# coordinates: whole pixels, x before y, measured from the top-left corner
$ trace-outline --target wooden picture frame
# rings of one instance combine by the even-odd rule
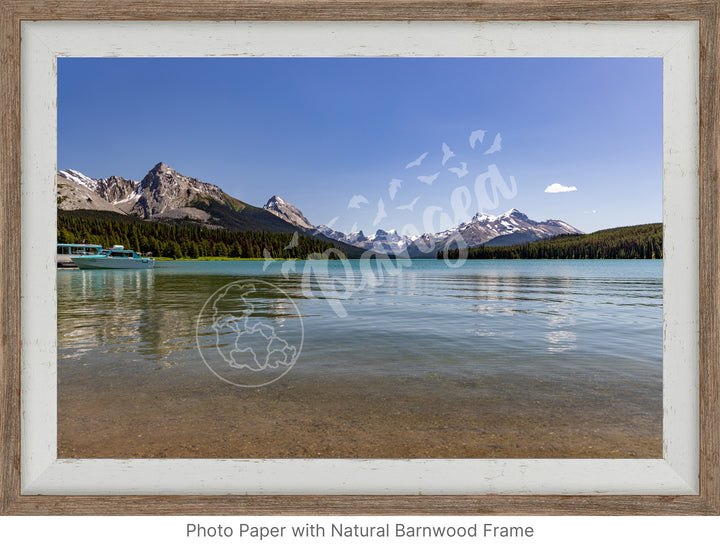
[[[116,4],[109,0],[52,2],[25,0],[5,0],[0,7],[0,58],[3,64],[0,91],[0,297],[2,331],[0,338],[0,513],[13,515],[26,514],[106,515],[111,514],[174,515],[321,514],[345,515],[370,514],[399,515],[421,514],[444,515],[515,514],[588,514],[720,515],[720,365],[720,268],[718,244],[720,240],[720,168],[720,58],[718,54],[720,27],[720,2],[716,0],[662,0],[655,2],[567,0],[449,2],[433,1],[267,1],[263,2],[200,0],[185,2],[141,1]],[[27,21],[275,21],[695,21],[699,27],[699,249],[699,493],[690,495],[421,495],[154,495],[29,495],[21,493],[21,342],[21,296],[28,291],[21,289],[21,126],[21,22]]]

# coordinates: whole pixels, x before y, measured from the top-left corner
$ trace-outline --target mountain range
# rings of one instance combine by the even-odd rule
[[[469,247],[501,245],[515,245],[534,241],[562,234],[581,234],[579,230],[560,220],[534,221],[514,208],[499,216],[477,213],[471,220],[446,231],[412,236],[399,235],[397,231],[379,229],[369,236],[360,231],[346,234],[323,225],[314,226],[296,206],[276,195],[272,196],[262,208],[255,207],[229,195],[217,186],[181,174],[163,163],[157,163],[140,182],[115,176],[103,179],[93,179],[75,170],[57,171],[57,195],[58,209],[65,211],[107,211],[148,220],[173,223],[180,221],[236,231],[261,231],[292,234],[296,233],[323,238],[333,245],[343,244],[343,249],[371,250],[391,254],[406,254],[411,257],[435,258],[437,251],[449,243],[455,248],[463,242]]]
[[[454,248],[458,248],[458,243],[463,243],[468,247],[514,245],[536,241],[562,234],[583,234],[580,230],[560,220],[534,221],[516,209],[512,209],[501,215],[495,216],[478,212],[471,220],[456,227],[439,233],[427,233],[416,236],[399,235],[395,229],[386,231],[381,229],[370,235],[365,235],[361,230],[346,234],[323,225],[314,227],[295,206],[277,196],[273,196],[263,207],[287,222],[314,233],[329,237],[340,242],[370,250],[396,255],[406,251],[411,258],[435,258],[437,254],[447,244]]]
[[[219,187],[183,175],[163,163],[157,163],[140,182],[115,176],[104,179],[90,178],[75,170],[58,171],[57,177],[58,209],[68,211],[79,210],[108,211],[152,221],[169,222],[186,221],[213,228],[223,228],[235,231],[245,231],[252,230],[293,234],[298,228],[267,211],[241,201],[227,194]]]

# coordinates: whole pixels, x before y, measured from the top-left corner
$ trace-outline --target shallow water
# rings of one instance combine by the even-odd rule
[[[82,416],[72,406],[86,397],[119,397],[152,383],[157,401],[145,405],[159,421],[170,409],[161,406],[163,388],[177,392],[190,389],[196,411],[217,412],[217,420],[232,416],[232,409],[251,396],[306,404],[311,396],[328,407],[336,399],[356,414],[351,423],[393,424],[413,408],[419,411],[405,420],[412,431],[463,424],[484,423],[473,417],[476,407],[487,417],[504,417],[524,426],[553,419],[573,434],[573,418],[590,448],[602,445],[586,435],[602,420],[612,420],[612,430],[630,439],[634,433],[660,443],[662,396],[662,261],[474,260],[452,269],[439,260],[414,260],[405,267],[396,262],[324,261],[287,262],[237,261],[159,262],[152,271],[58,271],[58,356],[60,428],[95,423],[110,408],[97,404],[97,416],[85,405]],[[443,418],[424,421],[423,408],[446,410]],[[373,452],[359,444],[337,453],[350,457],[356,448],[369,458]],[[400,456],[412,454],[400,436],[394,436]],[[284,419],[268,402],[264,417]],[[192,408],[183,414],[185,427],[196,422]],[[134,425],[143,419],[143,408],[136,406],[132,418]],[[67,447],[83,456],[78,444]],[[382,455],[393,456],[383,442]],[[116,423],[122,423],[123,414],[114,413]],[[70,432],[59,440],[71,443]],[[288,420],[287,432],[296,431]]]

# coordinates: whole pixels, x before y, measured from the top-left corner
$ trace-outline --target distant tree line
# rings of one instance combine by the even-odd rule
[[[661,223],[607,229],[589,234],[571,235],[562,235],[539,241],[519,245],[496,247],[481,247],[467,249],[467,258],[472,259],[663,259],[663,231]],[[446,254],[449,259],[459,259],[461,249],[438,252],[438,258],[443,258]]]
[[[135,220],[128,217],[105,215],[88,216],[77,212],[58,211],[57,236],[58,243],[90,243],[110,247],[118,243],[136,251],[175,259],[184,258],[193,259],[203,257],[249,258],[263,258],[266,250],[272,258],[305,258],[311,254],[323,253],[337,245],[320,239],[302,235],[249,231],[240,232],[202,227],[195,224],[172,224]],[[331,253],[329,258],[336,258],[337,254]]]

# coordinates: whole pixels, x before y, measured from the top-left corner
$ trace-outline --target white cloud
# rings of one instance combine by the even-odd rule
[[[544,191],[546,193],[557,193],[577,191],[577,188],[574,186],[565,186],[558,183],[554,183],[551,185],[546,187]]]

